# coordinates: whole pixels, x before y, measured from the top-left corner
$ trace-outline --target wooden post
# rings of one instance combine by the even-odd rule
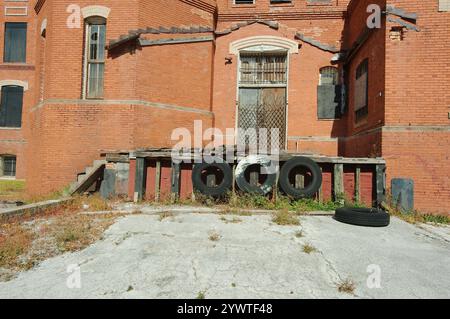
[[[235,174],[236,170],[236,165],[233,164],[232,167],[232,192],[234,196],[236,193],[236,178]]]
[[[358,203],[362,202],[361,201],[361,190],[360,192],[361,186],[361,168],[358,166],[356,166],[355,177],[355,192],[354,190],[355,200]]]
[[[296,174],[295,177],[295,188],[300,189],[306,188],[305,187],[305,179],[304,175],[298,174]]]
[[[135,183],[134,202],[138,202],[143,200],[146,189],[146,163],[145,158],[136,158],[136,168],[135,179]]]
[[[216,185],[216,175],[214,174],[208,174],[207,177],[207,186],[210,187],[215,187]]]
[[[161,178],[161,162],[162,161],[158,160],[156,161],[155,184],[155,201],[158,202],[160,201],[160,196]]]
[[[341,198],[341,197],[344,193],[344,181],[343,176],[344,178],[343,168],[343,164],[335,164],[334,167],[334,198],[336,201]]]
[[[175,201],[179,199],[180,195],[180,185],[181,169],[181,165],[177,163],[172,162],[172,174],[171,185],[172,185],[171,189],[172,197],[172,201]]]
[[[319,189],[318,192],[318,199],[321,204],[323,201],[323,181],[322,184]],[[320,167],[321,173],[323,173],[323,171],[322,167]]]
[[[258,184],[259,178],[259,173],[257,172],[250,172],[250,185],[255,186],[259,185]]]
[[[376,202],[377,206],[379,206],[385,201],[386,191],[386,165],[382,164],[384,165],[378,164],[380,165],[376,165],[376,174],[375,178],[376,188]]]

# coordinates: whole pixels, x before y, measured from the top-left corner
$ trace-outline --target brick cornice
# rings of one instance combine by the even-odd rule
[[[218,15],[218,21],[221,22],[231,21],[250,20],[254,19],[275,20],[299,20],[322,19],[342,19],[345,17],[346,11],[342,10],[331,9],[329,10],[304,10],[285,12],[257,12],[227,13],[223,13]]]
[[[212,14],[215,14],[217,10],[217,6],[213,0],[179,0],[182,2],[197,8],[204,11],[208,12]]]

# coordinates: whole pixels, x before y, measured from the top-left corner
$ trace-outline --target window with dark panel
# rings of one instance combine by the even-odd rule
[[[86,77],[85,81],[86,85],[86,98],[95,99],[103,98],[104,81],[105,59],[106,33],[106,20],[99,17],[88,19],[86,26]]]
[[[354,100],[355,108],[355,121],[358,122],[363,119],[367,117],[368,113],[368,65],[369,67],[368,59],[361,62],[356,71],[355,87],[354,91],[355,101]]]
[[[21,127],[22,119],[23,95],[23,87],[19,86],[3,86],[1,90],[0,116],[0,127],[6,127],[17,128]]]
[[[254,0],[234,0],[234,4],[254,4]]]
[[[3,61],[7,63],[26,63],[26,53],[27,31],[27,23],[6,22],[5,24],[4,41],[4,56]]]
[[[5,155],[0,158],[1,164],[0,176],[11,177],[15,177],[16,175],[16,157],[14,156]]]
[[[326,120],[337,119],[341,117],[342,86],[339,83],[339,73],[337,68],[331,66],[327,66],[320,69],[320,78],[318,88],[318,120]]]

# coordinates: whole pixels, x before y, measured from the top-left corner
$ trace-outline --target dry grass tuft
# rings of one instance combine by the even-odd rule
[[[338,291],[342,293],[353,294],[355,289],[356,289],[355,285],[353,281],[349,279],[346,279],[345,281],[338,285]]]
[[[210,231],[209,237],[208,237],[210,241],[214,241],[215,242],[220,240],[221,238],[220,234],[214,231],[212,231],[211,233]]]
[[[317,249],[313,246],[310,244],[306,244],[304,245],[303,246],[303,252],[307,254],[310,254],[317,251]]]
[[[298,217],[292,213],[291,214],[288,210],[284,209],[276,212],[273,215],[272,221],[277,224],[285,226],[286,225],[300,225],[300,222]]]
[[[234,224],[241,223],[242,221],[243,220],[237,217],[233,217],[230,219],[227,218],[223,216],[219,219],[222,221],[227,224],[231,223]]]
[[[162,221],[168,218],[170,218],[174,217],[174,214],[172,212],[166,211],[164,212],[159,213],[159,221]]]
[[[300,238],[304,237],[303,231],[301,229],[299,232],[298,230],[295,234],[295,237]]]

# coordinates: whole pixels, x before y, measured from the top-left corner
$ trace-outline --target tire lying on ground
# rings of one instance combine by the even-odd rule
[[[193,168],[192,175],[192,180],[194,189],[202,194],[207,196],[218,197],[225,195],[231,188],[233,180],[233,175],[232,170],[229,164],[223,162],[223,159],[219,158],[214,158],[212,163],[208,163],[204,162],[199,164],[195,164]],[[204,178],[203,172],[209,169],[214,169],[220,171],[223,176],[221,181],[218,185],[214,186],[208,186]]]
[[[279,180],[280,187],[286,194],[296,199],[300,199],[312,197],[317,193],[320,188],[322,184],[322,173],[318,164],[312,160],[308,158],[304,157],[294,157],[286,162],[281,169]],[[311,172],[311,180],[309,184],[304,188],[300,189],[291,184],[290,179],[290,175],[292,171],[300,167],[305,168]]]
[[[380,209],[372,208],[358,208],[345,207],[341,208],[338,208],[335,213],[335,219],[341,222],[349,224],[361,226],[380,227],[384,227],[389,225],[390,221],[390,215],[385,211]]]
[[[250,155],[239,162],[236,168],[235,174],[236,178],[236,182],[240,190],[251,193],[262,195],[267,195],[272,189],[276,181],[276,168],[273,164],[269,157],[261,155]],[[256,165],[261,167],[263,172],[266,177],[265,181],[260,185],[251,185],[249,181],[246,178],[246,172],[250,167]]]

